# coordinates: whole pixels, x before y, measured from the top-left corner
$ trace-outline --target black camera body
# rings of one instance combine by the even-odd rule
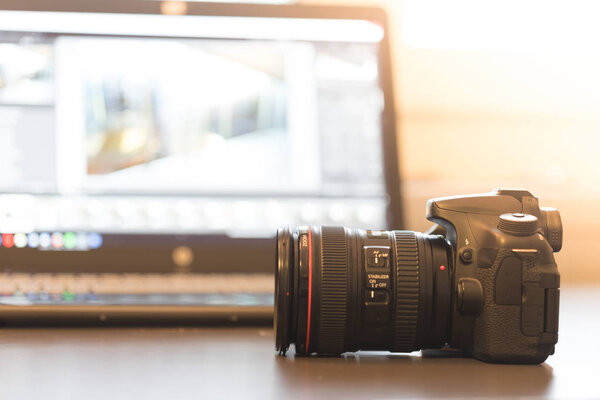
[[[553,254],[562,248],[562,226],[559,211],[549,208],[540,208],[537,199],[525,190],[499,189],[487,194],[448,197],[429,200],[427,207],[427,218],[437,224],[427,233],[400,230],[381,231],[310,225],[293,229],[281,227],[277,236],[275,280],[275,329],[276,349],[283,355],[293,343],[296,355],[332,355],[361,350],[388,350],[394,352],[410,352],[423,349],[449,348],[460,349],[483,361],[506,363],[540,363],[553,353],[558,337],[559,275]]]
[[[540,208],[537,199],[526,190],[498,190],[488,194],[439,198],[430,200],[427,205],[427,218],[443,227],[446,237],[453,249],[453,307],[449,345],[469,352],[475,357],[488,362],[540,363],[553,353],[558,338],[559,286],[559,274],[553,254],[562,248],[562,224],[558,211],[550,208]]]

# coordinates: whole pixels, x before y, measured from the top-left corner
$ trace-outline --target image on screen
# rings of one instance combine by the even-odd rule
[[[381,118],[382,96],[378,78],[378,42],[291,39],[267,38],[217,38],[183,37],[125,36],[116,28],[111,32],[110,17],[98,27],[99,32],[61,33],[69,19],[58,12],[58,32],[32,32],[25,15],[21,24],[25,32],[0,31],[0,110],[3,172],[0,183],[3,220],[0,227],[6,233],[76,230],[105,232],[168,231],[229,231],[236,234],[263,235],[282,223],[341,223],[379,228],[385,223],[386,192],[383,179]],[[18,216],[32,215],[23,207],[33,207],[40,215],[19,222]],[[129,16],[131,23],[140,25],[140,16]]]

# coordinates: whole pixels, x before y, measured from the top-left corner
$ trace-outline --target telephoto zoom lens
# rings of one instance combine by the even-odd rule
[[[452,249],[444,237],[408,231],[377,231],[332,227],[309,226],[300,228],[293,232],[287,227],[279,228],[277,237],[275,313],[276,350],[283,355],[293,343],[297,355],[332,355],[361,350],[386,350],[394,352],[409,352],[426,348],[440,348],[448,341],[451,313]]]

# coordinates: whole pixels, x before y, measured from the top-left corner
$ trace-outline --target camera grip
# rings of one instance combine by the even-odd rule
[[[476,358],[490,362],[523,363],[542,363],[554,350],[554,345],[557,341],[558,321],[558,296],[559,278],[556,264],[542,264],[537,253],[520,253],[516,250],[500,249],[492,265],[488,267],[477,267],[475,273],[477,278],[482,284],[484,296],[483,307],[479,316],[475,319],[472,352]]]

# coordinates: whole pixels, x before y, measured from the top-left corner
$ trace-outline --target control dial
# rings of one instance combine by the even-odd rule
[[[525,236],[530,235],[536,232],[538,219],[534,215],[519,213],[507,213],[500,216],[498,227],[501,231],[511,234],[521,236]]]

